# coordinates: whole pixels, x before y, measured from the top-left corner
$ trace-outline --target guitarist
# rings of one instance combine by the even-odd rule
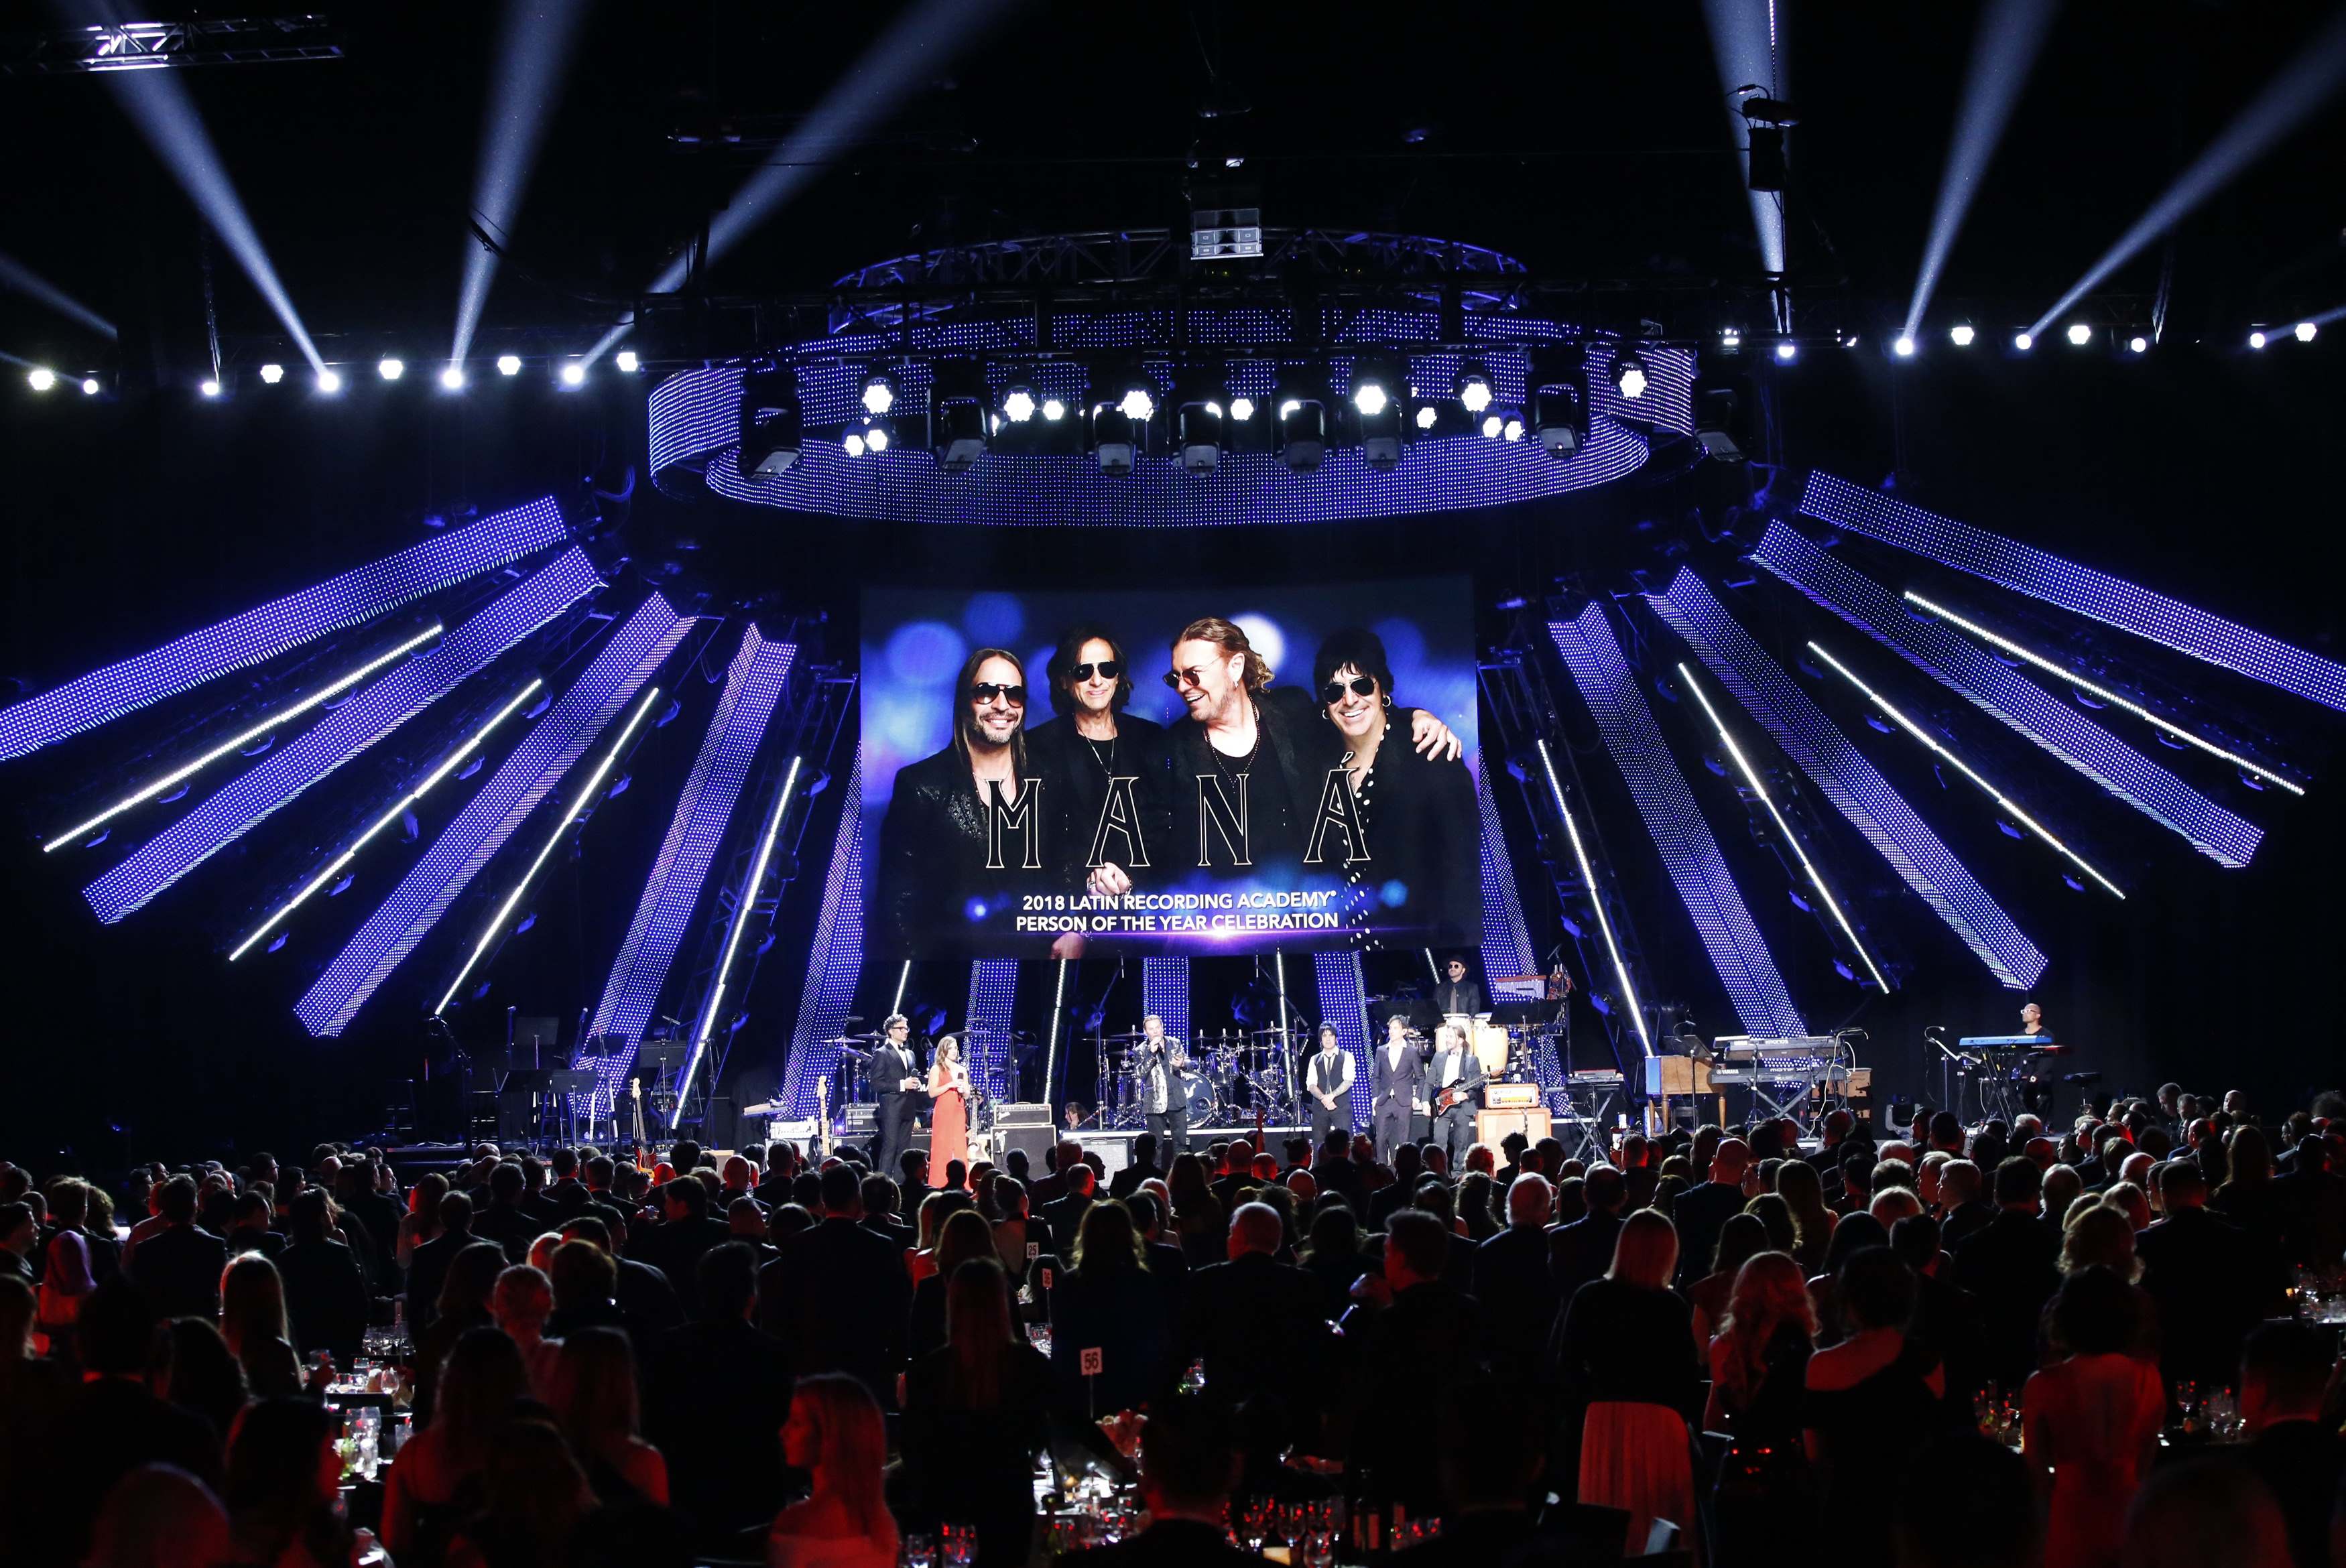
[[[1352,1131],[1351,1089],[1356,1074],[1352,1057],[1341,1046],[1337,1027],[1324,1023],[1319,1032],[1319,1049],[1305,1066],[1306,1089],[1311,1099],[1311,1129],[1315,1149],[1331,1130]]]
[[[1486,1076],[1478,1054],[1470,1048],[1464,1030],[1447,1023],[1437,1029],[1435,1053],[1428,1070],[1428,1086],[1433,1096],[1433,1137],[1447,1152],[1453,1171],[1461,1171],[1467,1150],[1474,1141],[1476,1115]]]

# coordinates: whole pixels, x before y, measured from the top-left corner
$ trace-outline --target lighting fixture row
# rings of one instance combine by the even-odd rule
[[[556,373],[558,383],[573,390],[585,384],[588,374],[585,361],[575,359],[561,361]],[[342,391],[346,383],[344,372],[330,365],[320,369],[313,379],[316,391],[328,396]],[[26,382],[35,392],[48,392],[67,381],[47,367],[34,367],[26,372]],[[463,362],[452,362],[440,370],[437,379],[441,388],[452,392],[464,390],[469,379]],[[377,361],[374,369],[380,380],[394,382],[403,380],[408,368],[404,360],[387,355]],[[518,376],[525,366],[522,357],[507,352],[494,361],[498,374],[509,378]],[[287,379],[286,366],[271,361],[258,367],[259,380],[272,387]],[[614,355],[614,366],[622,373],[633,374],[640,370],[640,361],[634,351],[623,350]],[[199,383],[198,391],[207,399],[219,398],[225,390],[222,380],[209,376]],[[104,389],[97,376],[87,376],[78,382],[83,393],[95,396]]]

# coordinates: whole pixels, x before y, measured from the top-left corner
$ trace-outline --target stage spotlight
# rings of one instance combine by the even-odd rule
[[[560,383],[566,388],[577,388],[585,382],[586,373],[584,364],[577,361],[570,361],[562,365],[559,373]]]
[[[1643,396],[1648,383],[1647,368],[1640,356],[1625,345],[1616,351],[1610,372],[1612,381],[1617,392],[1626,399],[1636,400]]]
[[[1493,399],[1494,388],[1486,368],[1481,361],[1469,360],[1462,365],[1457,377],[1454,390],[1461,403],[1470,414],[1481,414],[1488,408]]]
[[[1125,390],[1117,403],[1118,410],[1129,419],[1144,423],[1154,416],[1155,407],[1154,398],[1148,389],[1136,386]]]
[[[465,383],[465,377],[463,370],[459,365],[452,364],[444,367],[438,377],[441,387],[451,392],[462,390]]]
[[[1797,359],[1798,348],[1796,344],[1788,341],[1777,342],[1774,351],[1776,359],[1780,362],[1790,362]]]
[[[1725,352],[1739,352],[1742,343],[1742,335],[1739,330],[1732,327],[1722,329],[1719,337],[1719,346]]]
[[[1252,421],[1256,412],[1256,405],[1250,398],[1241,395],[1233,399],[1229,406],[1230,418],[1234,421],[1242,423]]]
[[[844,453],[851,458],[859,458],[864,454],[866,447],[860,431],[852,428],[842,435],[842,444]]]
[[[1439,421],[1439,411],[1433,403],[1422,403],[1415,412],[1415,426],[1422,432],[1432,432]]]
[[[892,440],[890,429],[884,421],[873,420],[869,423],[863,433],[863,442],[868,452],[875,454],[884,453],[888,448]]]
[[[1970,323],[1957,323],[1949,330],[1949,337],[1953,345],[1960,348],[1966,348],[1972,345],[1976,336],[1974,328]]]
[[[1323,462],[1328,440],[1327,394],[1320,386],[1292,382],[1278,392],[1279,441],[1280,453],[1292,473],[1314,473]]]
[[[1037,411],[1037,402],[1031,388],[1020,382],[1009,388],[1003,400],[1002,412],[1012,423],[1023,424],[1029,422]]]
[[[932,370],[929,414],[931,449],[940,466],[948,473],[966,473],[985,452],[989,394],[982,367],[974,360],[957,359],[940,361]]]
[[[2266,333],[2261,331],[2253,331],[2248,337],[2248,346],[2252,350],[2260,351],[2267,346],[2268,339]]]
[[[2293,328],[2293,335],[2300,343],[2310,343],[2318,334],[2318,325],[2315,321],[2309,320],[2300,321]]]
[[[1056,423],[1065,418],[1066,407],[1063,401],[1056,397],[1050,397],[1044,400],[1040,407],[1040,412],[1046,423]]]
[[[1216,471],[1227,445],[1227,423],[1224,412],[1230,401],[1219,365],[1211,362],[1190,367],[1177,379],[1175,389],[1175,434],[1179,462],[1188,473],[1203,475]]]
[[[316,387],[321,393],[332,394],[341,391],[342,383],[339,373],[330,368],[319,370],[316,378]]]
[[[1504,421],[1495,412],[1485,414],[1479,426],[1482,435],[1488,439],[1495,440],[1500,438],[1504,426]]]
[[[2092,329],[2085,322],[2074,322],[2066,330],[2067,341],[2074,346],[2082,347],[2090,342],[2093,335]]]
[[[522,367],[522,361],[517,355],[507,353],[499,356],[495,363],[500,375],[511,377],[518,374]]]
[[[1356,416],[1364,463],[1372,470],[1387,473],[1399,465],[1405,430],[1399,393],[1406,383],[1395,366],[1381,360],[1356,361],[1351,381],[1350,398]]]
[[[1529,362],[1525,421],[1550,454],[1566,460],[1575,455],[1586,441],[1589,426],[1586,356],[1577,346],[1558,345],[1535,349]],[[1614,370],[1619,385],[1622,358],[1636,359],[1626,347],[1617,353]],[[1633,367],[1631,372],[1640,383],[1644,378],[1643,369]]]
[[[219,382],[213,379],[207,379],[199,384],[199,392],[205,398],[216,398],[220,395],[222,389]]]
[[[1915,340],[1910,335],[1902,333],[1892,342],[1892,351],[1898,358],[1912,358],[1916,350]]]
[[[1722,462],[1742,462],[1744,455],[1742,445],[1736,436],[1741,404],[1733,384],[1706,384],[1698,382],[1694,397],[1694,436],[1706,456]]]
[[[1140,449],[1145,443],[1146,425],[1127,414],[1118,403],[1100,402],[1094,407],[1091,417],[1093,452],[1103,476],[1126,477],[1132,473]]]
[[[2013,341],[2013,345],[2015,351],[2025,353],[2033,349],[2035,341],[2034,335],[2026,331],[2016,333]]]
[[[28,372],[26,378],[28,385],[36,392],[45,392],[53,389],[56,381],[55,372],[44,367],[36,367]]]
[[[265,384],[273,385],[278,384],[282,379],[285,373],[282,365],[271,362],[262,364],[260,368],[260,377]]]
[[[2129,340],[2127,346],[2130,351],[2137,354],[2146,353],[2149,346],[2148,339],[2140,335],[2136,335]]]
[[[897,390],[894,377],[886,372],[875,372],[868,375],[861,395],[862,405],[872,416],[884,416],[889,412],[895,400]]]
[[[802,445],[802,415],[794,373],[779,368],[744,376],[738,412],[740,440],[736,456],[736,470],[744,479],[770,477],[788,471],[800,460]]]
[[[404,364],[400,359],[387,356],[379,361],[377,368],[380,378],[388,382],[397,381],[403,375]]]
[[[1525,425],[1521,417],[1510,416],[1504,423],[1502,430],[1502,439],[1507,443],[1518,443],[1525,433]]]
[[[636,352],[631,350],[621,350],[614,357],[615,367],[620,373],[634,374],[640,369],[640,361]]]
[[[102,389],[100,381],[95,377],[85,377],[80,383],[80,389],[85,395],[96,396]]]

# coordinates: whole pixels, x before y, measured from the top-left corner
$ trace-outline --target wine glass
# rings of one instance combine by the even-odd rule
[[[903,1546],[904,1568],[934,1568],[935,1553],[933,1539],[927,1534],[915,1532],[904,1535]]]

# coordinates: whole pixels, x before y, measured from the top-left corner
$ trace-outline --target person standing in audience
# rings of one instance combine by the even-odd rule
[[[1535,1378],[1561,1299],[1548,1260],[1547,1226],[1554,1191],[1544,1176],[1525,1172],[1507,1190],[1509,1226],[1475,1248],[1471,1293],[1481,1307],[1487,1337],[1486,1353],[1493,1374],[1502,1382],[1522,1387]]]
[[[2058,1286],[2059,1240],[2036,1218],[2044,1176],[2027,1157],[2014,1155],[1998,1164],[1994,1179],[1997,1217],[1974,1231],[1956,1250],[1954,1281],[1978,1302],[1985,1371],[2008,1393],[2020,1388],[2036,1367],[2039,1322],[2045,1305]]]
[[[2135,1250],[2143,1266],[2142,1288],[2157,1309],[2162,1370],[2171,1390],[2180,1380],[2192,1380],[2209,1390],[2229,1382],[2239,1368],[2241,1346],[2275,1296],[2273,1267],[2251,1238],[2207,1208],[2208,1182],[2196,1166],[2173,1160],[2162,1166],[2158,1177],[2165,1218],[2139,1233]]]
[[[338,1512],[340,1461],[334,1448],[339,1419],[320,1405],[305,1400],[270,1400],[249,1406],[237,1420],[227,1451],[223,1501],[229,1512],[233,1561],[290,1568],[334,1568],[352,1561],[353,1538]]]
[[[1484,1380],[1485,1332],[1476,1301],[1444,1280],[1454,1237],[1439,1218],[1421,1208],[1397,1210],[1386,1234],[1382,1289],[1355,1303],[1342,1321],[1352,1469],[1373,1471],[1387,1499],[1403,1503],[1413,1514],[1440,1511],[1439,1471],[1413,1461],[1423,1432],[1418,1423],[1392,1420],[1385,1401],[1396,1389],[1411,1388],[1434,1431],[1443,1431],[1470,1415],[1462,1402],[1467,1391]]]
[[[949,1520],[975,1524],[978,1568],[1023,1568],[1029,1556],[1033,1522],[1032,1467],[1034,1455],[1043,1444],[1050,1402],[1050,1362],[1016,1333],[1008,1306],[1007,1279],[997,1262],[980,1257],[962,1262],[944,1278],[947,1339],[915,1360],[907,1377],[903,1449],[910,1516],[926,1530]]]
[[[787,1411],[792,1383],[788,1349],[752,1326],[759,1265],[748,1247],[731,1242],[703,1256],[699,1268],[700,1319],[660,1337],[648,1368],[646,1436],[666,1457],[675,1506],[697,1523],[703,1539],[719,1538],[770,1519],[781,1503],[783,1476],[776,1416]]]
[[[439,1201],[437,1235],[414,1246],[407,1275],[407,1316],[412,1331],[420,1334],[434,1319],[442,1286],[454,1256],[475,1240],[472,1233],[473,1204],[463,1192],[451,1189]]]
[[[795,1387],[781,1433],[786,1464],[811,1475],[811,1495],[780,1511],[769,1532],[766,1557],[769,1568],[896,1568],[899,1546],[898,1528],[882,1494],[887,1446],[882,1409],[866,1387],[852,1375],[831,1373],[802,1378]]]
[[[301,1360],[292,1342],[282,1281],[274,1265],[259,1254],[246,1254],[234,1260],[221,1275],[219,1326],[224,1339],[242,1368],[255,1399],[295,1398],[302,1391]]]
[[[2122,1512],[2155,1459],[2167,1401],[2155,1368],[2127,1353],[2137,1333],[2138,1305],[2128,1282],[2111,1268],[2095,1265],[2068,1276],[2052,1307],[2055,1330],[2070,1355],[2030,1378],[2024,1393],[2025,1456],[2048,1500],[2047,1561],[2086,1568],[2104,1568],[2117,1562],[2117,1545],[2107,1522]]]
[[[1058,1408],[1072,1418],[1087,1420],[1140,1407],[1171,1389],[1174,1341],[1165,1299],[1148,1278],[1143,1247],[1125,1206],[1110,1202],[1093,1205],[1086,1213],[1071,1257],[1063,1258],[1048,1293],[1054,1380]],[[1098,1369],[1086,1370],[1087,1358]]]
[[[1567,1307],[1582,1287],[1603,1276],[1611,1265],[1627,1200],[1627,1188],[1624,1173],[1601,1164],[1586,1173],[1582,1190],[1586,1211],[1582,1218],[1551,1227],[1546,1233],[1549,1266],[1560,1308]]]
[[[496,1282],[505,1267],[503,1249],[493,1242],[483,1240],[470,1242],[451,1262],[442,1284],[431,1327],[416,1336],[413,1342],[416,1380],[414,1411],[418,1426],[427,1425],[433,1414],[440,1369],[463,1336],[475,1328],[495,1326],[491,1304]]]
[[[1807,1498],[1807,1476],[1800,1446],[1806,1368],[1817,1328],[1800,1264],[1782,1252],[1762,1251],[1749,1257],[1737,1270],[1707,1356],[1712,1383],[1703,1418],[1705,1431],[1726,1431],[1733,1441],[1717,1478],[1713,1510],[1719,1538],[1712,1543],[1714,1560],[1761,1562],[1787,1508]]]
[[[790,1348],[794,1366],[803,1375],[839,1371],[855,1377],[882,1403],[892,1403],[896,1373],[903,1364],[912,1291],[899,1248],[861,1227],[861,1196],[854,1167],[842,1163],[821,1173],[823,1216],[818,1226],[788,1239],[776,1260],[759,1273],[759,1323]]]
[[[924,1277],[914,1286],[907,1350],[914,1362],[944,1344],[947,1331],[946,1283],[959,1265],[972,1258],[994,1256],[994,1239],[991,1227],[972,1208],[952,1213],[940,1228],[938,1243]]]
[[[2346,1445],[2334,1422],[2322,1420],[2325,1394],[2332,1374],[2331,1337],[2316,1326],[2293,1319],[2263,1323],[2247,1339],[2239,1378],[2239,1413],[2249,1438],[2242,1458],[2278,1500],[2286,1522],[2294,1568],[2331,1568],[2331,1515],[2342,1475],[2346,1475]]]
[[[1810,1461],[1823,1468],[1824,1516],[1852,1532],[1852,1539],[1879,1540],[1889,1529],[1897,1484],[1909,1442],[1934,1434],[1948,1423],[1944,1376],[1932,1354],[1906,1333],[1917,1301],[1912,1271],[1885,1246],[1869,1246],[1854,1251],[1841,1266],[1833,1295],[1843,1329],[1840,1342],[1815,1353],[1807,1363],[1804,1445]],[[1885,1434],[1895,1432],[1900,1441],[1885,1441]]]
[[[216,1317],[219,1310],[222,1271],[228,1260],[223,1240],[197,1224],[197,1193],[192,1179],[177,1176],[164,1184],[158,1196],[158,1212],[165,1222],[163,1230],[147,1238],[138,1250],[138,1267],[133,1276],[158,1319],[182,1316]],[[81,1217],[77,1212],[69,1217],[60,1217],[63,1229],[75,1229]]]
[[[311,1187],[296,1196],[291,1212],[291,1242],[274,1261],[281,1278],[294,1347],[305,1356],[322,1349],[340,1366],[352,1366],[362,1348],[372,1302],[353,1249],[332,1237],[331,1205],[324,1190]]]
[[[606,1505],[640,1503],[666,1507],[669,1497],[667,1462],[658,1450],[641,1439],[636,1362],[627,1337],[612,1328],[582,1329],[559,1342],[550,1403],[559,1428],[584,1469],[596,1497]]]
[[[467,1329],[452,1349],[440,1373],[431,1418],[400,1451],[391,1469],[382,1503],[382,1543],[395,1563],[439,1563],[462,1520],[483,1500],[484,1471],[528,1393],[527,1372],[513,1340],[491,1326]]]
[[[528,1370],[531,1395],[541,1403],[551,1402],[561,1341],[545,1338],[545,1327],[555,1308],[549,1275],[532,1264],[506,1268],[499,1274],[493,1288],[490,1306],[495,1324],[515,1340]]]

